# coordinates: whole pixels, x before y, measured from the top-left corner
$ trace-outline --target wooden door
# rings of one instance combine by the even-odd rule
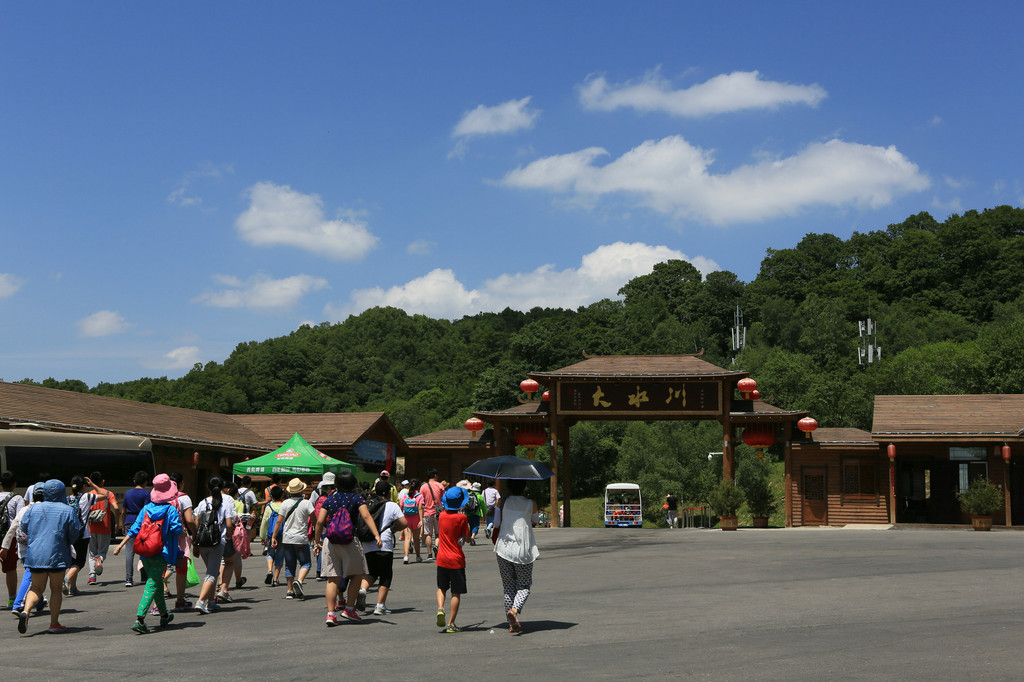
[[[803,525],[827,525],[827,502],[826,471],[825,467],[807,467],[802,470],[802,519]]]

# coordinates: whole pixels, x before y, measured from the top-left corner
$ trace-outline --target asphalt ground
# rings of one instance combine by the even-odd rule
[[[510,634],[504,619],[500,579],[489,543],[466,548],[468,587],[458,618],[463,633],[442,634],[435,624],[435,568],[432,562],[404,565],[397,555],[389,615],[326,629],[323,584],[308,579],[306,601],[284,600],[285,589],[264,587],[265,560],[257,555],[244,562],[249,584],[234,593],[235,601],[213,615],[179,614],[168,628],[139,636],[129,629],[142,588],[124,588],[121,558],[108,557],[102,584],[64,602],[65,635],[46,634],[47,616],[30,618],[27,635],[19,635],[9,614],[2,646],[4,674],[86,679],[148,678],[303,679],[348,675],[381,679],[586,679],[659,678],[725,680],[963,680],[1024,678],[1021,572],[1024,533],[939,530],[770,529],[766,530],[538,529],[541,557],[534,566],[534,589],[522,615],[523,633]]]

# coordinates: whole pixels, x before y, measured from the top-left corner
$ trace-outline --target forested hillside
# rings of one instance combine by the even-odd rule
[[[735,367],[749,371],[766,399],[781,407],[809,410],[821,425],[871,428],[872,398],[877,394],[1022,392],[1024,379],[1024,209],[1003,207],[951,216],[941,224],[924,212],[879,231],[853,234],[847,241],[827,233],[807,235],[796,247],[768,251],[756,279],[746,284],[729,272],[713,272],[705,278],[688,262],[670,261],[623,285],[620,300],[603,300],[577,310],[545,309],[478,314],[453,321],[437,320],[389,308],[368,310],[341,323],[302,328],[285,337],[240,343],[223,364],[198,365],[182,379],[147,379],[88,387],[83,382],[46,380],[47,386],[227,413],[384,410],[405,437],[461,424],[472,410],[514,406],[518,382],[531,370],[550,370],[579,361],[584,350],[592,354],[690,353],[704,349],[706,360],[726,367],[734,359],[728,342],[737,304],[748,328],[747,345],[737,356]],[[657,495],[671,485],[695,500],[707,486],[706,453],[720,444],[720,428],[703,423],[582,424],[572,429],[575,492],[593,492],[612,476],[653,486]],[[864,366],[857,364],[858,320],[875,319],[882,361]]]

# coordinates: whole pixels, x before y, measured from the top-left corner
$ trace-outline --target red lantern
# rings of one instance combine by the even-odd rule
[[[755,390],[751,392],[751,399],[754,400],[759,400],[760,398],[760,392],[757,390]]]
[[[550,391],[545,391],[542,395],[542,401],[547,402],[551,401],[550,400]]]
[[[891,462],[895,460],[896,454],[896,446],[891,442],[887,447],[887,455]]]
[[[755,448],[759,460],[763,462],[763,450],[776,442],[776,435],[774,429],[768,425],[756,424],[746,428],[743,432],[741,437],[744,443],[751,447]]]
[[[520,389],[528,395],[528,398],[532,397],[532,394],[538,390],[539,390],[539,384],[537,381],[530,379],[525,379],[520,384]]]
[[[1009,464],[1011,457],[1011,450],[1009,444],[1004,444],[1001,450],[1001,454],[1004,461]]]
[[[465,428],[475,435],[484,428],[484,424],[482,420],[478,418],[474,417],[469,419],[465,421]]]
[[[812,439],[812,432],[818,428],[818,424],[816,420],[808,416],[798,421],[797,426],[800,431],[804,432],[807,439]]]
[[[197,467],[199,459],[199,453],[196,451],[194,451],[192,457],[192,465],[193,467]]]
[[[547,435],[543,427],[538,425],[524,425],[517,428],[515,434],[515,442],[520,446],[527,448],[528,452],[528,458],[533,459],[534,450],[548,442]]]
[[[757,387],[757,382],[748,377],[738,381],[736,388],[741,394],[744,399],[751,399],[750,395]]]

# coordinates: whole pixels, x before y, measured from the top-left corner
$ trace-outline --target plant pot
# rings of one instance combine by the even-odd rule
[[[719,518],[721,531],[736,531],[738,527],[738,516],[721,516]]]
[[[992,526],[993,520],[993,516],[972,516],[971,519],[972,525],[975,531],[990,531]]]
[[[755,528],[768,528],[769,517],[756,516],[752,518],[752,526]]]

